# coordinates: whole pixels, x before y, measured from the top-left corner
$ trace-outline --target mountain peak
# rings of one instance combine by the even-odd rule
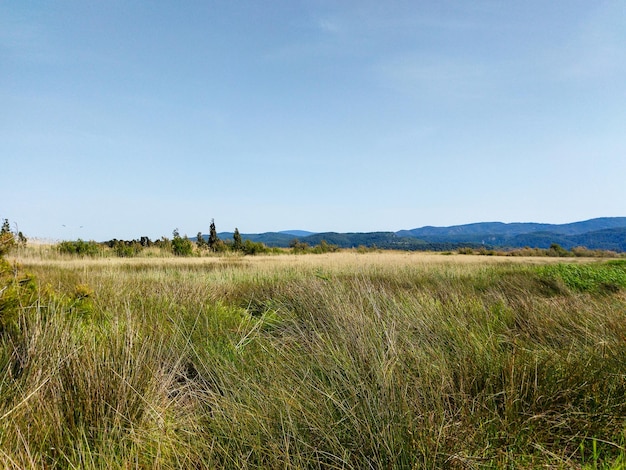
[[[306,231],[302,230],[287,230],[278,232],[279,233],[288,235],[292,235],[298,237],[305,237],[316,234],[315,233],[315,232]]]

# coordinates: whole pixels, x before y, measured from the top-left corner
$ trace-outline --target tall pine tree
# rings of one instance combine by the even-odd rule
[[[216,227],[213,218],[210,226],[210,230],[208,242],[208,245],[211,250],[214,251],[216,250],[216,246],[219,240],[218,235],[217,237]]]
[[[11,248],[15,245],[15,237],[11,231],[10,226],[8,219],[4,219],[4,221],[0,230],[0,256],[1,256],[9,252]]]
[[[242,238],[238,230],[238,228],[235,228],[235,230],[233,234],[233,248],[235,251],[239,251],[243,250],[243,245]]]

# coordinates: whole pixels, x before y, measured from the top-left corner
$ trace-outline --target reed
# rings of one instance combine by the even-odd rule
[[[457,256],[436,254],[342,252],[322,255],[188,258],[75,259],[32,253],[19,259],[23,270],[32,273],[39,293],[34,302],[20,306],[18,326],[0,334],[0,460],[5,468],[520,468],[553,467],[620,468],[624,462],[624,417],[626,413],[626,304],[625,265],[575,259],[556,264],[553,259]],[[614,283],[598,290],[598,283]]]

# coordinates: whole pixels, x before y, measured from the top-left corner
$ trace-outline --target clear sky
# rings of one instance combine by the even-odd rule
[[[178,228],[182,234],[208,233],[212,217],[219,231],[254,233],[292,229],[346,232],[384,231],[488,221],[565,223],[603,216],[626,216],[626,3],[622,0],[437,1],[237,0],[172,1],[0,0],[0,217],[17,223],[26,236],[60,239],[160,238]]]

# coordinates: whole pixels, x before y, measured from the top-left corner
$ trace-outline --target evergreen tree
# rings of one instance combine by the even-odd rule
[[[11,233],[10,226],[8,219],[5,218],[3,222],[2,226],[0,230],[0,234],[4,234]]]
[[[16,244],[14,235],[10,229],[10,225],[8,219],[4,219],[4,221],[0,230],[0,256],[1,256],[9,252],[11,248]]]
[[[214,219],[212,219],[209,236],[208,243],[209,248],[213,251],[215,251],[217,243],[218,243],[219,239],[217,235],[216,228],[214,221]]]
[[[202,233],[200,232],[198,232],[196,239],[196,243],[198,248],[200,249],[204,249],[205,248],[207,244],[203,237]]]
[[[242,251],[244,247],[242,240],[242,238],[237,228],[236,227],[233,236],[233,249],[236,251]]]

